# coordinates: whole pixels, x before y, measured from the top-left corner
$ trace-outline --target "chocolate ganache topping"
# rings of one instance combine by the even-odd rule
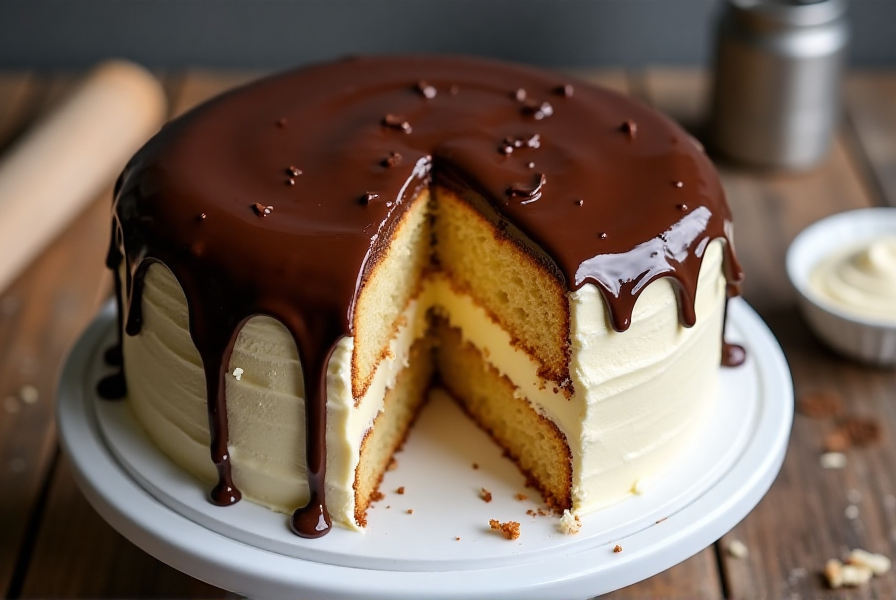
[[[294,337],[305,375],[309,504],[293,515],[292,530],[305,537],[319,537],[331,528],[325,497],[326,368],[330,354],[341,337],[352,334],[354,298],[409,200],[431,182],[475,191],[500,229],[530,250],[572,291],[590,282],[602,291],[613,328],[627,330],[638,294],[655,278],[670,277],[678,296],[682,324],[694,325],[697,279],[705,247],[715,238],[725,238],[725,273],[733,296],[742,277],[730,240],[730,214],[714,168],[695,141],[667,118],[620,94],[570,81],[565,76],[516,65],[461,57],[384,57],[348,59],[280,74],[224,94],[169,123],[132,158],[117,184],[109,265],[117,275],[124,259],[124,294],[119,299],[121,327],[131,336],[141,329],[141,290],[148,265],[160,261],[172,271],[186,295],[191,335],[202,359],[206,382],[212,457],[220,475],[211,500],[227,506],[241,497],[231,478],[224,387],[231,351],[242,324],[257,314],[279,319]]]

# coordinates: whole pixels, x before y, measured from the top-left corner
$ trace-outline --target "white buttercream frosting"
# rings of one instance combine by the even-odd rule
[[[896,321],[896,236],[891,235],[878,238],[834,252],[821,261],[812,271],[809,282],[812,289],[823,298],[841,309],[854,315],[887,320],[892,322]]]
[[[567,437],[573,459],[573,512],[587,512],[623,499],[670,463],[696,434],[715,397],[725,296],[720,242],[712,243],[704,258],[696,299],[697,325],[688,329],[679,324],[677,299],[668,280],[660,279],[643,291],[634,309],[631,328],[622,334],[611,329],[599,290],[589,283],[570,294],[572,355],[570,369],[575,391],[570,399],[537,376],[538,365],[531,356],[511,344],[511,338],[470,296],[457,292],[443,276],[432,276],[424,282],[421,293],[406,309],[390,349],[391,358],[382,362],[363,398],[352,398],[351,373],[352,337],[340,339],[327,367],[327,498],[332,517],[345,526],[355,528],[353,483],[362,439],[383,406],[383,397],[406,364],[412,343],[426,332],[426,312],[436,305],[497,370],[509,378],[540,413],[551,419]],[[304,393],[301,368],[293,340],[282,324],[261,315],[249,320],[237,338],[225,383],[233,479],[246,498],[288,514],[307,501],[304,435]],[[200,357],[189,337],[186,301],[176,280],[164,266],[152,265],[147,272],[143,296],[143,323],[140,335],[123,337],[130,404],[150,435],[175,462],[209,484],[217,479],[209,456],[205,388]]]

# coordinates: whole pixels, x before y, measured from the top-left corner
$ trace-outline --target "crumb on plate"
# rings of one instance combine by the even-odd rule
[[[520,536],[520,524],[514,521],[510,521],[502,523],[497,520],[493,519],[488,521],[491,529],[496,531],[500,531],[507,539],[512,540],[518,539]]]

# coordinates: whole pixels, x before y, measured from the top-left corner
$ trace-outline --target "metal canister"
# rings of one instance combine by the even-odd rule
[[[811,167],[826,155],[838,123],[840,108],[840,84],[849,36],[849,29],[846,17],[847,0],[726,0],[718,27],[709,140],[712,147],[728,157],[758,166],[800,169]]]

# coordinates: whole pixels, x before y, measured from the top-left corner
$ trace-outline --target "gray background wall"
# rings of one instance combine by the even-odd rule
[[[152,67],[178,67],[188,65],[258,68],[282,67],[351,53],[432,52],[466,52],[554,66],[673,64],[701,64],[710,53],[712,23],[722,0],[0,0],[0,68],[79,68],[110,55],[132,58]],[[851,13],[854,34],[851,55],[852,63],[864,65],[896,65],[896,0],[852,0]]]

